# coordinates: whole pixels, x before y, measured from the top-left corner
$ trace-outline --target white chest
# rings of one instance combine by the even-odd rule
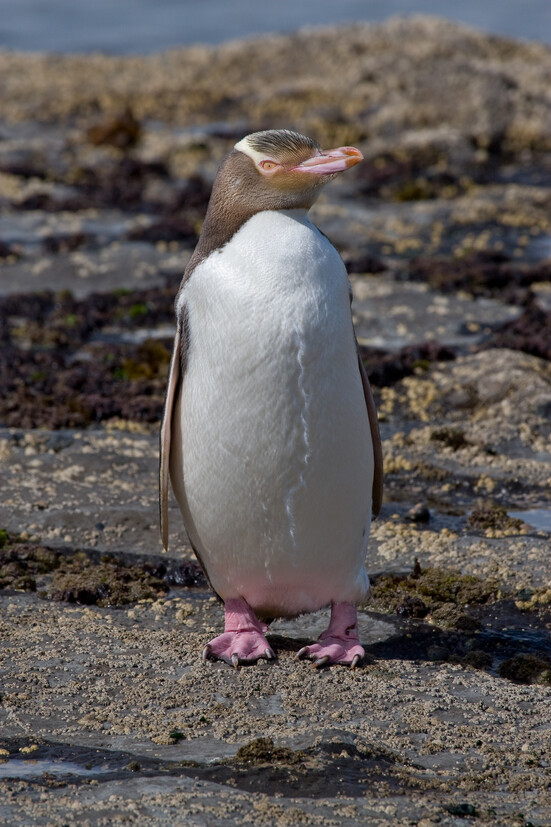
[[[264,587],[272,589],[281,572],[298,574],[321,562],[324,573],[315,603],[327,602],[327,585],[344,577],[340,594],[366,589],[363,562],[370,517],[370,499],[373,460],[367,415],[355,349],[346,271],[338,253],[301,211],[259,213],[247,222],[226,246],[197,267],[179,297],[185,307],[189,329],[189,349],[178,409],[182,455],[171,462],[173,484],[195,546],[199,548],[214,586],[225,597],[232,588],[259,595]],[[295,596],[297,611],[307,607],[298,604],[305,598]],[[287,580],[279,586],[285,593]]]
[[[303,211],[261,212],[250,219],[226,245],[197,267],[181,295],[180,301],[186,305],[190,324],[192,349],[201,358],[231,344],[233,354],[254,360],[270,341],[284,351],[287,338],[296,336],[299,327],[301,336],[305,337],[331,334],[327,326],[338,328],[344,324],[349,326],[348,282],[345,268],[336,250],[308,219]]]

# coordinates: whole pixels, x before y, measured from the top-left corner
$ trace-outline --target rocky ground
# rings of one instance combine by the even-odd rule
[[[0,824],[343,824],[544,825],[551,823],[550,767],[551,597],[549,546],[551,535],[551,51],[542,45],[516,43],[436,20],[419,18],[233,43],[213,50],[200,47],[144,58],[29,56],[0,53],[0,489],[0,696]],[[192,556],[175,505],[171,504],[171,550],[163,555],[158,535],[157,436],[173,330],[172,305],[180,276],[196,242],[219,159],[243,133],[272,126],[296,127],[327,145],[356,144],[367,161],[330,186],[311,214],[341,252],[351,274],[357,335],[378,402],[385,457],[385,502],[370,543],[368,566],[374,584],[373,601],[360,608],[360,627],[368,658],[362,670],[314,670],[294,654],[323,630],[326,612],[272,625],[270,640],[279,660],[239,670],[199,661],[202,644],[221,627],[222,613]]]

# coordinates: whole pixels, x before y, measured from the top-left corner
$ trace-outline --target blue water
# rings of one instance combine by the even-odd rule
[[[253,0],[0,0],[0,48],[30,51],[84,52],[99,51],[112,54],[147,53],[197,43],[217,44],[224,40],[274,32],[289,32],[301,27],[356,21],[379,22],[395,14],[431,14],[466,23],[492,33],[551,43],[551,0],[410,0],[277,0],[273,2]]]
[[[509,516],[520,519],[538,530],[547,531],[551,531],[551,508],[541,508],[522,511],[516,511],[510,512]]]
[[[41,776],[45,773],[53,775],[95,776],[99,774],[109,772],[109,768],[97,767],[91,769],[87,769],[73,762],[69,761],[47,759],[36,759],[22,760],[18,758],[14,760],[4,761],[0,762],[0,779],[7,779],[12,778],[23,779],[36,778]]]

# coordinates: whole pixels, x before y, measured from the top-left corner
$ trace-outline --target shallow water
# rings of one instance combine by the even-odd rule
[[[510,512],[510,517],[517,518],[539,530],[547,531],[551,531],[551,508],[538,508],[522,511],[518,511]]]
[[[47,758],[23,760],[18,758],[0,763],[0,779],[16,778],[21,779],[27,779],[38,778],[45,774],[52,775],[66,775],[92,777],[104,773],[110,772],[109,767],[101,767],[87,768],[71,761],[55,760]]]
[[[217,44],[224,40],[274,32],[288,32],[304,26],[315,26],[356,21],[380,22],[393,15],[431,14],[443,16],[494,33],[551,43],[551,4],[546,0],[502,0],[498,3],[481,3],[477,0],[465,0],[460,4],[445,0],[373,0],[369,3],[359,0],[341,0],[337,3],[326,0],[281,0],[276,4],[252,3],[248,0],[210,0],[206,3],[195,0],[159,0],[155,4],[145,0],[97,0],[93,3],[75,0],[0,0],[0,47],[28,51],[86,52],[99,51],[116,54],[147,53],[197,43]]]

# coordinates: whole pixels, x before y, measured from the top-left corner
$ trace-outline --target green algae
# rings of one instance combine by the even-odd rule
[[[117,606],[157,597],[166,591],[163,581],[155,577],[138,565],[126,566],[112,558],[104,558],[99,564],[95,564],[83,553],[79,553],[69,560],[64,560],[54,573],[51,582],[41,595],[53,600],[86,605],[97,605],[101,607]]]
[[[377,609],[387,612],[395,612],[412,617],[423,617],[431,611],[434,620],[439,620],[445,625],[455,625],[464,615],[460,608],[473,604],[483,604],[496,600],[498,593],[498,584],[493,581],[485,581],[473,575],[465,575],[453,570],[447,570],[431,567],[423,569],[416,560],[413,571],[406,577],[392,574],[384,575],[378,578],[372,587],[372,596]],[[412,610],[407,610],[408,605]]]
[[[4,541],[0,547],[0,590],[8,588],[20,591],[36,591],[37,586],[36,577],[52,572],[59,564],[59,555],[54,550],[22,543],[18,543],[16,539],[4,531]]]
[[[98,564],[84,552],[76,552],[69,556],[52,549],[37,545],[12,542],[10,537],[9,544],[0,549],[0,589],[10,589],[29,592],[39,591],[40,598],[85,605],[118,606],[160,596],[167,590],[164,580],[148,570],[147,566],[136,564],[129,566],[113,558],[105,557]]]

